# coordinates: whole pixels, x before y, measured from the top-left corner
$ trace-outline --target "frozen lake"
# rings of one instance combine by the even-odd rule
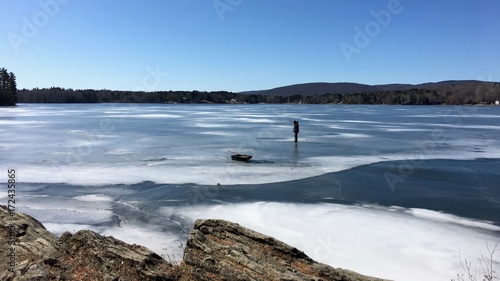
[[[500,239],[500,107],[333,105],[182,105],[120,104],[22,104],[14,108],[0,108],[0,161],[3,171],[14,168],[19,182],[17,189],[17,210],[33,215],[55,233],[89,229],[133,243],[145,245],[160,254],[179,255],[193,221],[198,218],[224,218],[277,238],[302,250],[316,260],[362,273],[397,280],[449,280],[462,272],[457,255],[475,258]],[[249,163],[231,161],[229,150],[254,156]],[[300,122],[299,143],[293,143],[292,120]],[[4,192],[0,196],[5,202],[8,195]]]

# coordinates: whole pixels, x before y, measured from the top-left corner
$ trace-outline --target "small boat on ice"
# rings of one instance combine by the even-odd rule
[[[240,154],[232,151],[227,151],[230,153],[232,153],[231,158],[232,160],[237,161],[243,161],[245,162],[250,160],[253,156],[244,154]]]
[[[239,154],[233,154],[232,156],[231,154],[231,159],[235,161],[248,161],[254,156],[249,155]]]

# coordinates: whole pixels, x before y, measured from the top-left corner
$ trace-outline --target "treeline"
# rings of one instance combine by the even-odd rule
[[[17,86],[16,77],[14,73],[10,72],[5,68],[0,68],[0,106],[12,106],[16,105],[17,99]]]
[[[409,90],[398,90],[392,91],[372,92],[341,94],[330,94],[307,96],[303,98],[303,103],[311,103],[315,104],[322,103],[332,103],[355,104],[387,104],[410,105],[432,105],[443,104],[447,101],[446,97],[439,95],[437,91],[433,90],[415,89]],[[298,97],[294,97],[296,100]]]
[[[500,87],[495,87],[494,91],[459,91],[455,92],[438,90],[418,89],[339,94],[333,93],[318,95],[273,96],[253,94],[242,94],[223,91],[206,92],[202,91],[168,91],[146,92],[102,90],[76,90],[53,87],[46,89],[34,89],[30,90],[24,89],[18,91],[18,101],[22,103],[296,103],[319,104],[376,104],[421,105],[454,104],[491,104],[500,99]]]
[[[500,100],[500,84],[496,83],[487,87],[480,87],[468,88],[461,86],[453,86],[434,89],[416,89],[383,91],[341,94],[330,94],[307,96],[303,97],[298,95],[289,97],[295,102],[299,100],[305,103],[317,104],[322,103],[364,104],[381,104],[414,105],[437,105],[441,104],[456,105],[463,105],[468,104],[470,105],[483,104],[487,105],[492,104]]]
[[[224,91],[160,91],[152,92],[130,91],[94,90],[90,89],[80,90],[67,89],[56,87],[40,89],[37,88],[29,90],[25,89],[18,90],[19,102],[24,103],[281,103],[285,101],[280,97],[241,94]]]
[[[18,91],[19,98],[19,102],[24,103],[184,103],[199,103],[203,102],[212,103],[224,103],[227,99],[231,99],[236,95],[229,92],[219,91],[221,92],[180,91],[162,91],[152,92],[130,91],[94,90],[90,89],[80,90],[67,89],[56,87],[40,89],[36,88],[31,90],[23,89]]]

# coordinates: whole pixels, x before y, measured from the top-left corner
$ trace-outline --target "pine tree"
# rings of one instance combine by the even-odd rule
[[[14,73],[10,72],[10,73],[4,68],[0,68],[0,106],[14,106],[17,102],[17,86],[16,77]]]
[[[8,75],[7,70],[4,68],[0,68],[0,106],[3,105],[7,105],[7,99],[6,94],[7,96],[6,81],[7,81],[6,79]]]
[[[15,74],[12,72],[10,72],[9,75],[9,79],[8,88],[10,93],[9,98],[9,102],[11,105],[15,105],[17,102],[17,83]]]

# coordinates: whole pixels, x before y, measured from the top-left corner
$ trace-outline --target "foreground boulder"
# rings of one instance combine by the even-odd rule
[[[346,281],[353,280],[365,281],[382,280],[365,276],[346,270],[333,268],[327,265],[315,262],[302,252],[273,238],[224,220],[197,220],[189,235],[184,254],[184,259],[180,265],[173,265],[146,248],[138,245],[130,245],[112,237],[104,237],[92,231],[80,231],[73,234],[66,232],[59,238],[47,231],[41,223],[28,215],[17,213],[10,214],[5,206],[0,206],[0,280],[177,280],[181,281],[190,280],[338,280]],[[16,266],[11,267],[9,263],[14,251]],[[9,242],[15,241],[15,252]]]
[[[172,265],[153,252],[144,247],[136,245],[130,245],[112,237],[104,237],[92,231],[80,231],[73,234],[66,232],[59,238],[47,231],[41,223],[30,216],[20,213],[13,213],[12,217],[5,206],[0,206],[0,280],[172,280]],[[7,243],[15,238],[15,257],[16,265],[13,269],[10,264],[11,245]]]
[[[346,270],[333,268],[327,265],[315,262],[301,251],[273,238],[240,226],[238,224],[222,220],[196,220],[194,228],[190,233],[184,253],[184,263],[192,269],[186,274],[190,277],[184,280],[308,280],[341,280],[345,281],[352,280],[382,280],[365,276]]]

